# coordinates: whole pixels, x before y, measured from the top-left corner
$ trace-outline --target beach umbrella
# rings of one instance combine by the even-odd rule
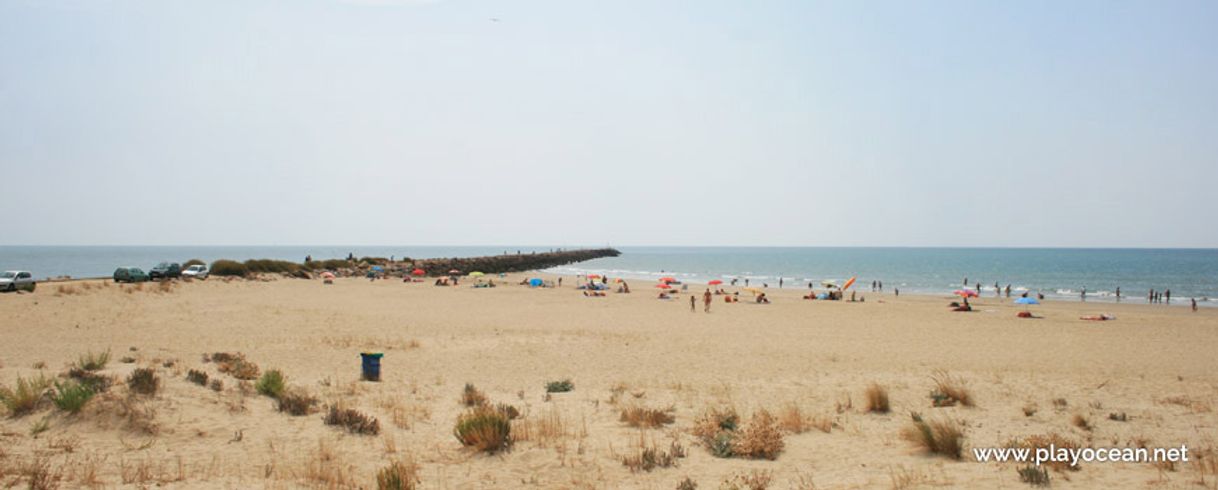
[[[621,283],[625,281],[623,279],[619,277],[620,278],[615,278],[614,282],[617,283]]]
[[[601,277],[600,275],[596,274],[590,274],[586,276],[589,279],[597,279]]]
[[[663,277],[659,279],[660,282],[665,283],[673,283],[678,281],[674,278],[672,277]]]
[[[841,289],[844,291],[850,288],[855,282],[856,281],[856,277],[851,277],[843,286]]]
[[[412,275],[419,276],[425,275],[425,271],[421,269],[417,268],[411,272]]]
[[[1028,305],[1036,305],[1040,304],[1038,300],[1034,298],[1028,297],[1021,297],[1014,301],[1015,304]]]
[[[655,286],[656,288],[665,289],[670,289],[673,287],[666,283],[660,283]]]
[[[533,278],[529,279],[528,284],[533,287],[537,287],[542,285],[543,284],[543,280],[539,278]]]
[[[370,269],[374,271],[380,272],[384,270],[382,266],[374,266]]]
[[[723,283],[723,281],[721,280],[716,279],[708,282],[709,285],[719,285]]]
[[[473,277],[479,277],[485,275],[483,272],[477,271],[476,271],[469,273],[468,276]]]
[[[954,290],[953,294],[958,296],[965,297],[977,297],[978,293],[974,290],[964,289],[959,289],[955,291]]]

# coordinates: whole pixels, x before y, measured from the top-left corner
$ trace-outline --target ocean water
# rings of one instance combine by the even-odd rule
[[[806,288],[809,282],[819,289],[821,281],[858,277],[857,290],[869,295],[872,281],[883,281],[885,294],[897,288],[906,293],[946,294],[961,287],[966,277],[971,288],[978,280],[991,295],[996,282],[1003,288],[1010,283],[1013,292],[1041,292],[1050,298],[1079,300],[1085,287],[1088,301],[1114,301],[1117,286],[1127,301],[1145,301],[1149,289],[1172,290],[1173,303],[1187,303],[1186,298],[1197,298],[1201,304],[1218,305],[1218,249],[1080,249],[787,247],[619,247],[623,255],[553,268],[546,272],[570,275],[596,273],[645,281],[671,275],[685,282],[702,283],[715,279],[748,278],[751,284],[778,287],[780,277],[786,288]],[[474,256],[550,250],[572,246],[193,246],[0,246],[0,270],[31,270],[38,278],[62,276],[83,277],[109,276],[118,266],[137,266],[146,270],[161,261],[267,258],[300,261],[308,254],[317,259],[340,258],[346,255],[425,258]]]

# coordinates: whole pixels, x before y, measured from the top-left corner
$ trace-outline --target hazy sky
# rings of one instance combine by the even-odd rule
[[[365,0],[215,1],[0,0],[0,244],[539,244],[1113,246],[1218,247],[1218,2],[1017,1],[1001,2],[436,1]]]

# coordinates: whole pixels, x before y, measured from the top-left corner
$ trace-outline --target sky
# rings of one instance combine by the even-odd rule
[[[3,185],[0,245],[413,245],[542,244],[637,245],[1218,247],[1218,205],[1218,2],[712,1],[211,0],[207,1],[0,0],[0,181]]]

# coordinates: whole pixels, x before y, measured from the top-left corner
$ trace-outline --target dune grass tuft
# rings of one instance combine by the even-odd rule
[[[302,389],[296,388],[284,390],[277,399],[277,407],[278,411],[287,413],[293,416],[303,416],[313,412],[318,402],[317,398],[311,395]]]
[[[1030,464],[1016,469],[1021,481],[1033,486],[1050,486],[1050,478],[1047,467],[1037,466]]]
[[[675,418],[673,414],[673,408],[663,409],[658,409],[634,406],[621,409],[619,420],[631,427],[642,428],[657,428],[675,422]]]
[[[12,417],[19,417],[35,411],[42,405],[46,392],[52,384],[52,380],[40,374],[36,377],[26,378],[18,377],[14,387],[10,388],[6,386],[0,387],[0,400]]]
[[[460,400],[461,404],[467,407],[472,407],[484,405],[487,403],[487,398],[485,394],[479,390],[472,384],[466,382]]]
[[[918,414],[914,413],[912,417],[912,425],[905,430],[902,435],[907,440],[921,447],[932,454],[939,454],[957,460],[961,459],[963,452],[964,435],[962,426],[959,422],[947,419],[926,421]]]
[[[209,376],[207,373],[202,371],[192,369],[187,372],[187,380],[193,383],[201,386],[205,386],[208,384]]]
[[[127,379],[128,388],[134,393],[145,395],[154,395],[158,391],[160,381],[153,368],[136,368]]]
[[[404,461],[393,461],[387,466],[377,471],[377,490],[414,490],[421,480],[418,475],[419,469],[416,463]]]
[[[939,370],[932,374],[932,379],[936,385],[930,396],[933,406],[938,407],[953,406],[957,404],[967,407],[974,407],[974,401],[971,394],[962,378],[951,375],[943,370]]]
[[[98,353],[88,352],[78,357],[75,367],[87,371],[97,371],[105,368],[110,359],[111,355],[110,350]]]
[[[74,414],[79,412],[89,400],[93,397],[95,393],[89,386],[74,380],[55,383],[55,390],[50,397],[53,403],[61,410]]]
[[[667,450],[662,450],[652,445],[640,444],[635,453],[622,457],[622,463],[633,472],[645,471],[649,472],[657,468],[666,468],[678,466],[678,459],[686,457],[686,449],[675,439]]]
[[[574,383],[569,379],[565,379],[560,381],[552,381],[547,383],[545,387],[547,393],[560,393],[574,391]]]
[[[454,427],[454,435],[464,446],[473,448],[478,451],[492,453],[509,447],[512,443],[511,428],[511,422],[507,416],[497,411],[484,406],[477,406],[459,416]]]
[[[865,407],[866,411],[880,414],[889,413],[891,409],[890,405],[889,396],[886,388],[877,383],[873,383],[867,387],[865,394],[866,403]]]

